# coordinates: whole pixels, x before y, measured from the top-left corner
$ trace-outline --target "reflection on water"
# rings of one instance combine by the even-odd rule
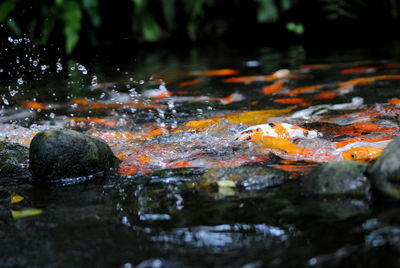
[[[376,146],[384,147],[398,131],[398,109],[395,103],[388,104],[388,100],[398,98],[399,57],[395,49],[360,49],[345,51],[317,51],[298,46],[280,50],[269,48],[242,50],[219,46],[209,49],[191,48],[178,54],[168,51],[125,52],[123,59],[105,55],[83,62],[43,59],[22,40],[23,46],[18,42],[6,58],[10,65],[0,66],[0,124],[0,139],[28,145],[32,136],[40,130],[55,126],[68,126],[104,138],[118,156],[126,161],[126,175],[92,181],[68,187],[31,185],[17,179],[0,179],[0,213],[0,267],[92,266],[155,267],[332,267],[356,265],[364,267],[397,262],[400,237],[398,209],[384,205],[372,206],[369,200],[347,198],[318,200],[303,196],[298,180],[260,187],[238,187],[258,178],[246,169],[234,169],[234,174],[223,174],[217,179],[209,179],[202,174],[214,167],[259,166],[278,167],[295,179],[315,165],[316,158],[291,156],[270,149],[267,153],[254,145],[235,140],[239,133],[263,116],[274,122],[284,121],[319,131],[324,135],[312,140],[300,140],[296,145],[317,150],[314,155],[325,161],[330,152],[346,146],[348,140],[364,145],[367,139],[384,139]],[[42,209],[43,215],[13,219],[10,210]],[[10,204],[8,196],[11,191],[26,198],[17,204]],[[276,78],[278,70],[290,70],[290,77]],[[260,93],[265,86],[270,86],[268,96]],[[264,111],[240,116],[235,112]],[[243,98],[230,99],[234,93],[241,94]],[[235,78],[238,83],[223,81],[228,78]],[[230,179],[238,174],[243,176],[238,179]],[[21,48],[26,54],[17,54]],[[216,185],[225,191],[215,190]],[[368,119],[368,124],[359,123]]]

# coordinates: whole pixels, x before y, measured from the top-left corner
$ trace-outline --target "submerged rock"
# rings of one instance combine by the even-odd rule
[[[258,167],[245,167],[232,167],[212,169],[201,176],[200,181],[200,187],[209,189],[210,190],[216,190],[226,192],[227,188],[235,188],[239,190],[259,190],[275,186],[282,184],[288,180],[288,176],[286,172],[270,168]]]
[[[4,142],[0,141],[0,178],[9,177],[29,177],[30,175],[27,168],[28,158],[29,160],[29,152],[28,148],[21,145]]]
[[[400,200],[400,138],[397,138],[390,142],[380,157],[376,161],[372,166],[369,171],[370,178],[372,187],[372,190],[386,197],[398,200]]]
[[[311,170],[310,173],[305,176],[302,181],[304,190],[306,194],[317,195],[343,195],[360,196],[364,197],[369,194],[370,184],[365,174],[368,164],[354,161],[334,161],[332,162],[325,163]]]
[[[39,133],[32,139],[29,151],[29,157],[30,163],[29,170],[31,171],[33,179],[43,181],[58,180],[68,178],[73,178],[92,175],[99,172],[103,172],[107,173],[112,168],[118,167],[119,161],[114,155],[106,142],[98,138],[71,130],[65,129],[51,129]]]

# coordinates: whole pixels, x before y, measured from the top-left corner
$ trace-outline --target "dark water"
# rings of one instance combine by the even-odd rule
[[[0,267],[269,267],[400,267],[400,210],[397,203],[383,203],[349,197],[311,198],[302,193],[301,178],[273,188],[244,191],[231,195],[221,195],[188,187],[188,183],[195,182],[204,171],[195,169],[184,172],[177,171],[136,176],[117,176],[65,187],[33,185],[19,179],[0,179],[0,191],[13,192],[25,198],[22,202],[11,204],[7,201],[0,202]],[[244,49],[230,49],[223,46],[205,49],[188,49],[179,53],[168,51],[127,52],[121,57],[104,54],[81,63],[89,72],[70,70],[80,68],[76,62],[62,62],[64,71],[55,72],[55,62],[51,62],[52,71],[43,71],[31,66],[4,76],[0,94],[10,102],[2,106],[3,116],[11,116],[26,110],[19,105],[20,101],[27,99],[53,105],[53,109],[37,111],[26,120],[17,117],[18,125],[29,126],[33,123],[41,125],[64,125],[65,117],[90,116],[124,120],[122,124],[112,129],[132,131],[139,129],[146,123],[170,125],[237,111],[284,108],[289,106],[273,102],[275,95],[265,96],[257,92],[266,83],[256,82],[249,85],[221,83],[221,77],[206,77],[205,82],[189,87],[187,91],[201,96],[224,97],[236,91],[244,94],[245,100],[227,105],[216,102],[177,102],[161,111],[154,109],[146,110],[125,108],[99,111],[76,111],[69,108],[69,100],[87,97],[92,101],[112,100],[112,93],[128,94],[133,87],[139,92],[153,87],[150,77],[156,74],[166,74],[176,80],[165,86],[174,93],[179,90],[178,82],[193,79],[179,74],[186,71],[230,68],[240,70],[240,75],[270,74],[283,67],[295,71],[303,64],[333,64],[328,70],[314,70],[312,76],[288,81],[290,89],[308,85],[336,83],[371,74],[351,74],[344,78],[340,70],[353,67],[352,63],[369,61],[359,65],[400,63],[399,46],[391,44],[380,47],[335,50],[319,48],[291,47],[281,50],[270,48]],[[315,101],[312,105],[350,102],[353,97],[363,97],[365,104],[386,103],[388,99],[398,97],[400,92],[398,79],[362,86],[335,98]],[[11,210],[23,210],[28,208],[42,209],[43,213],[35,216],[16,218],[11,217]],[[97,76],[98,82],[113,82],[110,88],[90,90],[93,75]],[[20,76],[25,81],[13,97],[6,86],[11,83],[14,89]],[[400,68],[379,69],[374,75],[397,74]]]

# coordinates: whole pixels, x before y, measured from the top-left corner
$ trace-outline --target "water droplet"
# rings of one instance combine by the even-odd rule
[[[78,64],[78,70],[82,72],[82,74],[85,74],[85,76],[88,72],[86,68],[85,67],[85,66]]]
[[[18,92],[17,90],[12,90],[9,92],[11,96],[15,96]]]
[[[59,62],[57,62],[56,65],[56,72],[58,73],[63,70],[62,64]]]
[[[91,82],[91,86],[94,88],[97,88],[98,86],[98,80],[96,75],[93,75],[92,78]]]
[[[38,64],[38,61],[37,60],[33,60],[32,64],[35,68]]]
[[[21,85],[25,82],[24,81],[22,78],[19,78],[17,81],[18,84]]]
[[[3,102],[5,105],[9,105],[9,101],[3,96],[2,98]]]
[[[50,113],[49,117],[53,119],[55,118],[55,114],[54,113]]]
[[[101,93],[100,98],[104,98],[105,97],[105,93],[103,93],[105,92]]]
[[[43,71],[47,69],[49,67],[46,65],[41,65],[41,70]]]

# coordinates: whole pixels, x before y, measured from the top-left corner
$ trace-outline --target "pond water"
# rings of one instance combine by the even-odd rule
[[[230,48],[223,46],[180,50],[128,51],[119,56],[105,53],[81,62],[43,59],[42,52],[33,52],[28,41],[7,40],[8,50],[0,52],[6,65],[0,67],[0,139],[28,146],[33,135],[41,130],[54,127],[68,127],[104,138],[122,161],[118,174],[72,185],[38,185],[29,183],[23,178],[0,178],[0,267],[9,267],[261,267],[373,267],[379,265],[400,266],[400,221],[398,203],[376,203],[371,197],[333,196],[319,198],[305,195],[301,185],[302,176],[311,168],[323,162],[343,159],[338,143],[350,140],[357,142],[374,139],[382,142],[371,146],[383,149],[391,139],[398,135],[400,79],[400,46],[393,44],[377,47],[345,49],[327,49],[296,46],[283,49],[267,48]],[[291,144],[260,148],[251,142],[235,140],[250,125],[285,122],[320,132],[319,136],[312,139],[293,140]],[[259,167],[269,167],[287,172],[287,180],[269,185],[253,183],[254,174]],[[212,172],[222,168],[242,175],[240,186],[213,178]],[[298,152],[291,154],[287,147],[310,148],[313,153]],[[24,197],[22,201],[9,202],[9,194]],[[33,208],[32,216],[15,214]]]

